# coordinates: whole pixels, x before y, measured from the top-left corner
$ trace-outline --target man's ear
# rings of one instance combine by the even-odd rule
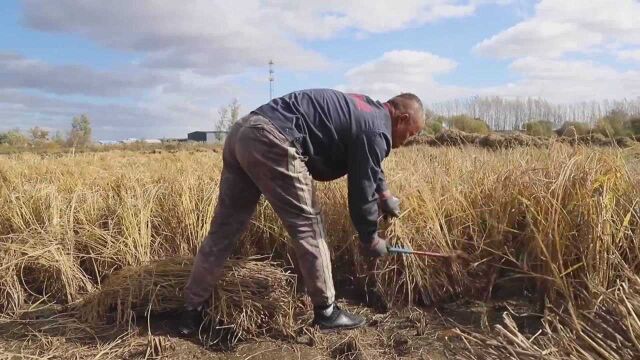
[[[406,113],[402,113],[401,115],[400,113],[400,118],[401,122],[406,124],[410,119],[410,114]]]

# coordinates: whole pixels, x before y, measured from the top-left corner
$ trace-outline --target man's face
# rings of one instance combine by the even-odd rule
[[[392,122],[392,148],[397,148],[403,145],[410,138],[416,135],[421,131],[424,126],[424,122],[417,118],[412,118],[409,113],[400,113],[395,116]]]

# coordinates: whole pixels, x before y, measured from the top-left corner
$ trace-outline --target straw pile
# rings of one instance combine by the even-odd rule
[[[428,146],[437,146],[439,145],[434,135],[418,135],[409,139],[405,144],[405,146],[425,145]]]
[[[575,136],[574,137],[564,136],[558,137],[556,141],[572,145],[582,145],[606,147],[611,147],[628,148],[633,146],[636,144],[636,140],[634,138],[626,137],[616,137],[614,138],[606,137],[599,133],[591,133],[591,134]]]
[[[225,264],[225,274],[214,290],[207,313],[212,330],[220,326],[231,327],[238,338],[256,337],[262,335],[270,335],[289,336],[294,325],[293,316],[295,293],[295,280],[289,275],[284,273],[276,263],[254,259],[230,260]],[[92,323],[101,323],[113,315],[116,324],[127,326],[135,322],[135,318],[153,313],[182,310],[183,302],[183,289],[192,268],[192,259],[166,259],[142,266],[124,268],[110,275],[97,292],[92,293],[78,306],[78,314],[82,320]]]
[[[634,146],[637,140],[635,138],[627,137],[608,138],[599,133],[593,133],[585,135],[549,137],[531,136],[520,132],[498,133],[491,133],[486,135],[467,133],[454,129],[444,129],[435,136],[429,135],[423,135],[417,136],[409,141],[407,145],[450,146],[460,146],[471,145],[494,150],[503,149],[509,149],[519,147],[541,147],[548,148],[552,143],[557,142],[572,145],[581,145],[605,147],[613,147],[628,148]]]
[[[472,145],[476,144],[483,135],[463,132],[458,130],[452,129],[444,129],[434,137],[438,144],[445,146],[455,146]]]

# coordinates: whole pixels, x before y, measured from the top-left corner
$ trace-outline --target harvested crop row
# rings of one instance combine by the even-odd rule
[[[632,137],[618,137],[612,138],[603,136],[599,133],[594,133],[586,135],[581,135],[552,137],[532,136],[519,132],[482,134],[468,133],[453,129],[445,129],[434,135],[424,135],[418,136],[410,140],[410,145],[447,146],[476,146],[489,149],[507,149],[519,147],[528,147],[547,148],[554,144],[560,143],[572,145],[581,145],[601,147],[609,147],[628,148],[633,146],[639,139]]]

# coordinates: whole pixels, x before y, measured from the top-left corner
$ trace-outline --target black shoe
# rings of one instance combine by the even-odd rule
[[[198,331],[203,320],[201,311],[197,310],[185,309],[182,313],[179,322],[178,329],[181,335],[186,336],[190,336]]]
[[[317,326],[322,330],[342,330],[358,328],[365,324],[365,319],[359,315],[351,314],[341,309],[335,304],[333,304],[333,312],[329,315],[325,315],[322,310],[314,310],[314,314],[313,325]]]

